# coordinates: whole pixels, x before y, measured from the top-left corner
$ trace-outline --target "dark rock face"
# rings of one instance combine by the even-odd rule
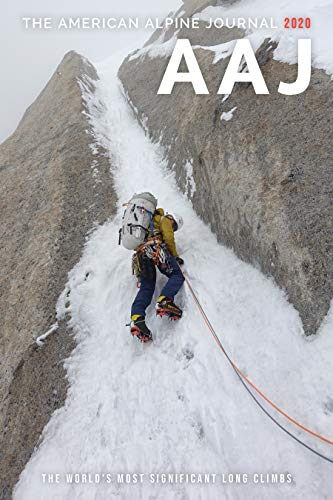
[[[190,84],[176,84],[171,96],[156,95],[168,63],[169,57],[128,57],[120,68],[119,76],[140,122],[144,124],[151,138],[164,146],[170,168],[174,170],[181,189],[190,195],[195,209],[205,222],[209,223],[221,242],[231,247],[244,260],[258,267],[287,292],[290,301],[300,313],[306,335],[315,333],[328,311],[333,292],[333,225],[332,202],[333,197],[332,150],[333,96],[331,78],[322,71],[313,69],[311,84],[307,91],[297,96],[285,96],[277,93],[279,81],[295,82],[298,67],[273,61],[273,44],[266,40],[256,54],[270,92],[269,96],[255,94],[252,85],[237,83],[231,96],[225,100],[216,94],[229,59],[223,59],[213,65],[214,52],[198,48],[194,50],[210,92],[209,96],[196,96]],[[239,30],[221,29],[205,35],[204,30],[183,30],[176,36],[196,42],[199,38],[201,46],[211,46],[213,37],[216,44],[240,37]],[[235,109],[229,122],[221,118],[223,114]],[[189,177],[189,164],[197,190],[193,193],[193,183]]]
[[[15,133],[0,146],[0,192],[1,234],[0,255],[1,267],[0,314],[1,321],[0,360],[0,430],[0,498],[10,498],[12,488],[35,446],[43,428],[54,410],[63,404],[66,394],[67,385],[62,361],[70,354],[75,342],[63,323],[42,349],[37,349],[33,339],[47,331],[55,321],[55,304],[67,280],[67,274],[80,257],[87,232],[110,217],[115,211],[116,197],[113,189],[109,160],[101,147],[92,148],[93,139],[79,83],[81,79],[94,93],[94,83],[98,78],[95,70],[89,62],[74,52],[70,52],[65,57],[50,81],[37,99],[27,110]]]

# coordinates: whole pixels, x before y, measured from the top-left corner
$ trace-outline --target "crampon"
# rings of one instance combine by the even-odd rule
[[[175,305],[171,299],[165,298],[160,298],[157,303],[156,306],[156,314],[161,317],[167,316],[169,319],[174,321],[179,320],[182,316],[182,311],[179,307]]]
[[[134,321],[131,322],[131,327],[130,331],[133,337],[135,337],[140,341],[145,343],[151,341],[152,341],[152,336],[151,332],[148,328],[145,323],[145,319],[143,317],[139,317]]]

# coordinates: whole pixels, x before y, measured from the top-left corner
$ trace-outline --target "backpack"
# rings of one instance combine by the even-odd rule
[[[121,243],[127,250],[134,250],[145,241],[150,229],[153,231],[153,219],[157,204],[157,200],[150,192],[143,192],[145,193],[135,194],[126,206],[122,221],[122,227],[119,231],[119,244]]]

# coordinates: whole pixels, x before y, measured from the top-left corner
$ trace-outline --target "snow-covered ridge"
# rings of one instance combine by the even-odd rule
[[[297,40],[301,38],[308,38],[312,40],[313,67],[325,70],[328,74],[333,75],[333,59],[332,55],[333,39],[332,21],[333,17],[333,0],[319,0],[315,3],[311,0],[278,0],[272,3],[264,0],[245,0],[230,6],[211,6],[206,8],[201,12],[194,14],[195,19],[209,23],[213,20],[221,19],[228,20],[230,25],[237,24],[237,18],[245,18],[273,19],[275,28],[269,27],[264,27],[256,29],[252,28],[246,30],[246,36],[250,41],[256,51],[267,37],[278,44],[274,52],[274,57],[277,61],[293,64],[297,63]],[[169,57],[172,53],[180,30],[178,28],[168,41],[164,41],[166,30],[164,29],[158,39],[150,45],[136,51],[130,56],[130,60],[147,55],[151,58],[158,57]],[[228,42],[224,44],[208,47],[197,45],[193,48],[202,48],[215,52],[216,56],[214,62],[230,56],[235,42]],[[284,24],[285,17],[311,18],[311,28],[285,29]],[[182,12],[176,16],[180,17],[186,13]],[[187,30],[183,30],[185,37]]]
[[[249,17],[268,18],[273,18],[279,29],[264,29],[256,31],[249,30],[246,34],[257,33],[263,40],[268,37],[277,42],[278,46],[274,53],[274,59],[294,65],[297,61],[297,38],[311,38],[313,45],[313,66],[324,70],[329,74],[333,75],[333,59],[332,55],[333,39],[332,21],[333,17],[333,0],[319,0],[315,2],[311,0],[277,0],[273,2],[268,2],[264,0],[245,0],[234,5],[227,7],[220,6],[216,7],[208,7],[195,16],[204,21],[219,18],[245,18]],[[311,18],[311,29],[284,29],[284,17]]]
[[[166,42],[163,42],[163,33],[158,40],[150,45],[134,51],[129,57],[130,61],[140,58],[144,57],[146,55],[152,59],[156,57],[167,57],[171,56],[175,46],[177,38],[176,39],[176,34]]]

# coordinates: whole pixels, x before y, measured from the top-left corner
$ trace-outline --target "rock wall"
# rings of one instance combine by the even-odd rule
[[[257,51],[257,57],[270,92],[269,96],[255,94],[252,85],[237,83],[231,96],[225,99],[216,95],[229,58],[213,64],[215,52],[204,48],[244,36],[238,29],[207,30],[203,28],[198,30],[182,30],[175,36],[190,39],[191,43],[202,47],[194,50],[210,92],[208,96],[196,96],[190,84],[176,84],[171,95],[156,95],[169,60],[170,52],[163,53],[161,44],[176,34],[170,31],[155,39],[161,46],[158,51],[150,51],[148,46],[128,57],[121,66],[119,76],[133,109],[153,140],[161,142],[165,149],[170,168],[174,170],[180,187],[192,200],[195,209],[205,222],[209,223],[220,241],[232,248],[244,260],[258,267],[287,292],[290,301],[300,313],[306,335],[315,333],[328,311],[333,294],[332,205],[333,178],[332,171],[332,148],[333,96],[331,78],[322,71],[313,69],[310,88],[299,96],[285,96],[277,93],[279,81],[296,81],[297,67],[273,60],[274,44],[267,39]]]
[[[0,258],[1,262],[0,315],[1,326],[0,385],[0,498],[11,498],[11,490],[37,442],[43,428],[54,410],[63,404],[67,387],[62,361],[69,355],[75,344],[65,324],[61,324],[58,331],[52,335],[42,349],[36,349],[35,338],[46,332],[55,321],[55,304],[67,280],[67,274],[80,258],[86,235],[95,225],[103,222],[115,212],[116,199],[110,173],[110,164],[105,152],[97,146],[91,147],[94,141],[79,82],[83,82],[90,92],[94,92],[94,83],[98,78],[95,70],[89,62],[74,51],[66,55],[42,93],[28,109],[14,134],[0,146],[0,198],[1,232]]]

